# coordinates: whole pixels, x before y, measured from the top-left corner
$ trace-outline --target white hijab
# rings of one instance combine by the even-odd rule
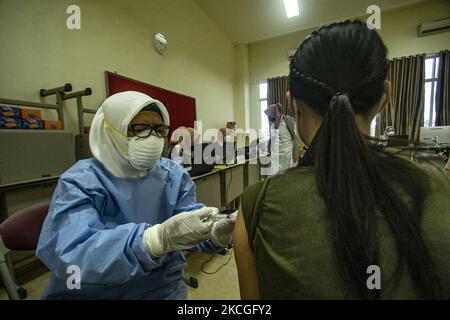
[[[144,176],[149,172],[136,170],[129,163],[125,153],[127,149],[127,139],[128,125],[137,114],[145,107],[152,103],[156,104],[160,110],[163,117],[163,123],[170,126],[170,120],[168,112],[164,105],[159,101],[154,99],[149,96],[139,92],[130,91],[115,94],[106,99],[98,110],[92,122],[89,139],[90,147],[93,156],[105,166],[114,176],[122,178],[135,178]]]

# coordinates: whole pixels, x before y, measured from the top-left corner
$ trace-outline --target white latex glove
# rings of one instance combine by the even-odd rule
[[[214,222],[215,217],[218,212],[217,208],[206,207],[197,210],[181,213],[176,215],[161,223],[148,228],[144,232],[143,237],[144,245],[148,253],[153,256],[158,257],[172,251],[187,249],[194,247],[209,238]]]
[[[235,222],[236,222],[237,212],[235,212],[227,217],[219,220],[214,223],[211,234],[211,240],[216,247],[224,247],[232,243],[233,239],[233,234]]]

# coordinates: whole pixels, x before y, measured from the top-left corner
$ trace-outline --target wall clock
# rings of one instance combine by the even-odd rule
[[[162,55],[166,55],[168,52],[168,44],[166,39],[164,35],[160,33],[156,33],[158,34],[155,34],[154,39],[153,39],[156,50]]]

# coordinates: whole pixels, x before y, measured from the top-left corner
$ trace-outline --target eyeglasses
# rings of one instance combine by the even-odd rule
[[[171,127],[166,125],[159,125],[137,124],[133,124],[128,127],[131,132],[133,132],[134,136],[141,138],[147,138],[151,135],[164,138],[168,136],[169,132],[171,129]]]

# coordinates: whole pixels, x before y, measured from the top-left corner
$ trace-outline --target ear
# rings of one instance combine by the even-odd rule
[[[291,96],[289,89],[286,93],[286,99],[288,104],[288,108],[291,108],[292,107]]]
[[[391,98],[392,92],[392,87],[391,82],[387,80],[385,83],[385,87],[384,98],[381,104],[379,112],[382,112],[389,102]]]
[[[391,97],[392,91],[392,89],[391,82],[387,80],[385,82],[385,88],[382,99],[380,102],[373,111],[375,113],[371,114],[371,118],[372,120],[375,116],[383,111],[389,102]]]
[[[291,94],[290,95],[290,91],[287,91],[286,96],[287,101],[288,105],[288,110],[292,110],[294,113],[294,115],[297,111],[297,107],[295,102]]]

